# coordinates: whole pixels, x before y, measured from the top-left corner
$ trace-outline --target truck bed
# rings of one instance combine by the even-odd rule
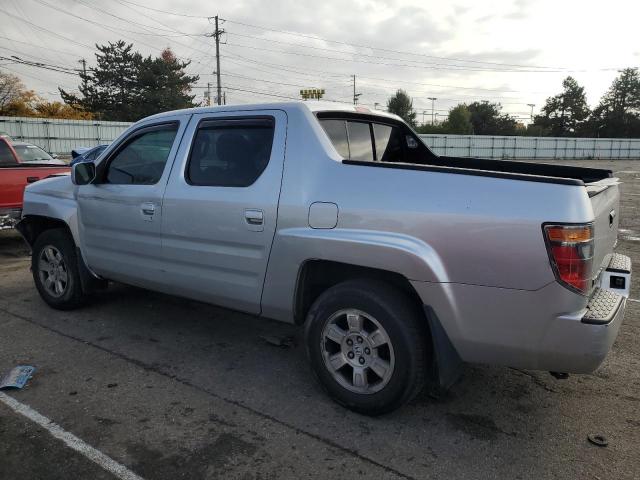
[[[429,164],[459,168],[531,175],[580,180],[585,184],[599,181],[613,176],[612,170],[539,163],[475,158],[471,158],[441,156],[430,159]]]

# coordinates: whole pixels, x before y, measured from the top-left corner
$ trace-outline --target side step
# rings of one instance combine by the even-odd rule
[[[631,259],[625,255],[615,253],[612,254],[607,267],[602,271],[597,285],[600,289],[612,291],[626,298],[629,298],[631,275]]]
[[[625,302],[625,297],[613,291],[597,288],[589,301],[585,315],[581,319],[582,323],[593,324],[605,324],[612,321],[621,306]]]

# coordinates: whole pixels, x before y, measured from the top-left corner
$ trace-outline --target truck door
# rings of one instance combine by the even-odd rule
[[[193,115],[185,137],[193,140],[181,145],[163,200],[162,237],[166,275],[172,286],[172,293],[252,313],[260,313],[260,299],[270,251],[276,227],[276,220],[284,160],[287,119],[285,112],[274,110],[245,112],[226,112]]]
[[[162,274],[161,221],[163,210],[162,199],[171,167],[180,139],[188,121],[188,116],[164,118],[156,123],[148,123],[132,131],[117,144],[97,166],[97,177],[94,183],[78,187],[77,195],[81,249],[86,260],[91,269],[107,278],[150,288],[159,287],[164,283]]]

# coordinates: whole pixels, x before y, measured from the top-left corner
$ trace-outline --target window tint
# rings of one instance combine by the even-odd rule
[[[348,121],[347,123],[349,144],[350,156],[350,160],[369,161],[374,161],[373,147],[369,123]]]
[[[348,141],[347,137],[346,122],[343,120],[322,120],[320,122],[331,141],[334,147],[341,156],[346,159],[350,158]]]
[[[150,131],[142,133],[126,143],[111,160],[107,168],[106,182],[113,184],[126,184],[149,185],[157,183],[161,178],[178,129],[178,123],[156,127]]]
[[[16,165],[17,163],[13,155],[9,146],[4,141],[0,140],[0,166]]]
[[[374,137],[375,141],[377,160],[384,162],[403,162],[404,160],[402,144],[402,133],[399,128],[381,124],[373,124]]]
[[[254,183],[262,173],[268,164],[271,154],[274,132],[274,124],[272,119],[242,119],[240,120],[226,120],[206,122],[198,129],[193,143],[187,168],[187,179],[192,185],[206,186],[245,187]]]

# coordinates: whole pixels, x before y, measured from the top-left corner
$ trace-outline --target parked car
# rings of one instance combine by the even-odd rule
[[[63,162],[52,158],[39,161],[32,159],[43,155],[27,149],[27,154],[20,155],[22,144],[8,141],[0,136],[0,229],[12,228],[21,217],[23,194],[26,185],[51,176],[62,174],[69,175],[69,167]]]
[[[359,107],[305,102],[182,110],[152,116],[133,125],[105,151],[98,161],[74,164],[71,177],[42,181],[26,189],[23,219],[17,227],[33,250],[32,268],[35,285],[43,300],[55,309],[78,308],[92,291],[112,280],[215,304],[272,319],[304,325],[307,354],[316,377],[334,399],[357,412],[374,415],[390,411],[412,399],[427,382],[445,388],[455,380],[463,360],[567,374],[595,371],[612,346],[623,318],[631,275],[630,258],[614,253],[619,219],[619,182],[609,170],[542,164],[436,156],[399,117]]]
[[[70,164],[71,166],[79,162],[88,161],[92,161],[96,160],[99,156],[108,146],[108,144],[103,144],[95,147],[89,148],[85,150],[84,148],[80,149],[76,149],[72,150],[72,159]]]

